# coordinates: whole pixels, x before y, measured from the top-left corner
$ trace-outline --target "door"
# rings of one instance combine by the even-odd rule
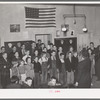
[[[36,42],[40,39],[42,42],[43,43],[47,46],[49,42],[50,44],[51,40],[51,34],[36,34],[35,36],[35,40]]]
[[[63,46],[65,50],[64,50],[66,54],[69,50],[70,46],[70,42],[68,41],[72,40],[72,46],[74,49],[75,52],[77,49],[77,38],[76,37],[74,38],[55,38],[54,40],[55,44],[57,47],[58,48],[61,44],[61,40],[65,41],[64,42],[64,46]]]

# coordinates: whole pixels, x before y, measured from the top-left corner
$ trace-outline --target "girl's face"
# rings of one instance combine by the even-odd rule
[[[35,43],[32,43],[32,46],[33,48],[37,46],[36,45]]]
[[[45,52],[47,52],[47,49],[45,48],[42,50]]]
[[[62,51],[63,50],[62,47],[59,47],[59,51]]]
[[[43,48],[46,46],[43,44],[40,46]]]
[[[93,52],[90,50],[88,50],[88,53],[91,54]]]
[[[15,57],[19,57],[19,53],[17,51],[15,54]]]
[[[2,48],[1,51],[3,54],[5,52],[5,48]]]
[[[31,63],[31,58],[28,58],[27,63]]]
[[[38,51],[37,50],[34,52],[36,56],[37,54],[38,56]]]
[[[22,45],[22,49],[25,49],[25,45]]]

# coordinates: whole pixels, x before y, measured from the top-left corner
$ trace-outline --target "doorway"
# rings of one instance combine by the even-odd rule
[[[55,44],[57,47],[58,48],[61,44],[61,40],[65,41],[64,42],[64,50],[66,54],[69,50],[70,46],[70,42],[68,41],[72,40],[72,45],[71,46],[73,47],[74,51],[77,51],[77,38],[75,37],[71,38],[55,38],[54,40]]]
[[[46,46],[51,42],[52,38],[51,34],[35,34],[35,39],[36,43],[39,39],[43,42],[41,43],[44,43]]]

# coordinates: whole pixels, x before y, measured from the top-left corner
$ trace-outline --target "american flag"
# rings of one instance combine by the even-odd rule
[[[25,7],[25,13],[26,19],[25,23],[26,21],[25,26],[27,28],[45,28],[52,27],[56,27],[56,22],[55,18],[56,12],[56,8],[35,8]]]

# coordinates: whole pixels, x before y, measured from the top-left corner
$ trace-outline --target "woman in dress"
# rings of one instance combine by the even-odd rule
[[[31,62],[31,58],[29,57],[26,58],[26,62],[27,64],[25,66],[26,78],[28,77],[32,78],[33,81],[34,77],[34,67],[32,63]]]

